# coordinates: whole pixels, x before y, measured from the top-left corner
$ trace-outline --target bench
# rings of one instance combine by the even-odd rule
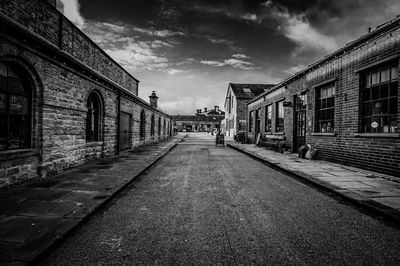
[[[264,147],[270,150],[273,150],[282,153],[286,150],[290,148],[289,147],[285,139],[285,136],[281,135],[273,135],[267,134],[262,136],[259,142],[259,146],[262,147]]]
[[[236,136],[235,134],[235,141],[238,143],[242,143],[242,144],[246,143],[246,139],[245,132],[238,132]]]

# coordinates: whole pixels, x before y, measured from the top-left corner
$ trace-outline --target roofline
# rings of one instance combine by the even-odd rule
[[[331,60],[352,50],[359,45],[385,32],[400,26],[400,14],[394,18],[378,26],[371,32],[361,36],[355,40],[351,41],[344,46],[333,52],[327,55],[323,58],[309,65],[304,69],[286,78],[268,91],[257,96],[252,99],[248,104],[255,101],[272,92],[282,87],[298,77],[305,74],[310,71],[324,63]]]

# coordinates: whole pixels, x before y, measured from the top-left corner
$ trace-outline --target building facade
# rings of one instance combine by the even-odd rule
[[[218,108],[220,107],[215,105],[213,109],[205,108],[203,112],[201,108],[197,110],[195,115],[172,115],[173,124],[175,131],[182,132],[210,132],[208,133],[214,132],[220,130],[221,126],[221,122],[226,114]]]
[[[0,187],[32,178],[53,176],[71,168],[82,165],[97,158],[115,154],[147,142],[155,141],[170,137],[172,123],[169,116],[138,97],[138,81],[119,65],[57,10],[55,5],[58,1],[48,1],[2,0],[0,6]]]
[[[268,90],[274,86],[270,84],[245,84],[229,83],[227,91],[224,105],[225,109],[224,130],[227,137],[233,137],[240,131],[246,132],[247,107],[247,103],[254,97]]]
[[[248,104],[248,114],[249,118],[248,135],[253,143],[259,134],[267,140],[285,140],[293,152],[297,152],[298,148],[306,143],[315,146],[318,150],[318,158],[323,159],[399,176],[400,172],[400,117],[399,113],[400,103],[399,87],[400,17],[390,21],[313,64],[296,74],[282,81],[271,90],[252,99]]]

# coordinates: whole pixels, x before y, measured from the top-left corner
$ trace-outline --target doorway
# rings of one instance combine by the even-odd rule
[[[128,149],[132,146],[130,145],[131,133],[131,122],[132,118],[131,114],[123,112],[120,112],[120,116],[119,127],[120,131],[119,132],[119,149],[120,151]]]
[[[301,94],[299,95],[295,95],[294,98],[294,132],[293,144],[294,152],[296,152],[301,146],[305,144],[306,136],[306,113],[307,99],[307,95],[305,94]]]

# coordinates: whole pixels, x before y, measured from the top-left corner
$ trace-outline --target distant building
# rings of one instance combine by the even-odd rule
[[[157,108],[157,97],[154,92],[150,97],[151,105],[146,101],[138,97],[138,80],[117,63],[60,12],[62,8],[60,1],[52,0],[1,0],[0,9],[0,172],[0,187],[38,177],[45,178],[53,176],[101,157],[110,156],[144,143],[156,141],[170,137],[171,117]]]
[[[267,142],[285,141],[288,146],[296,153],[303,144],[310,144],[318,148],[318,158],[364,168],[394,175],[400,176],[400,100],[399,77],[400,62],[399,58],[400,50],[400,16],[382,25],[311,65],[299,72],[287,78],[271,89],[253,98],[248,104],[248,136],[252,142],[256,141],[258,134]]]
[[[225,119],[224,124],[226,136],[234,137],[239,131],[246,131],[246,127],[247,103],[254,97],[271,89],[275,85],[269,84],[245,84],[229,83],[226,95],[225,102]]]
[[[225,113],[219,109],[219,106],[214,106],[214,108],[204,108],[204,112],[201,108],[196,110],[196,114],[192,115],[172,115],[173,124],[175,130],[180,132],[184,131],[189,132],[193,131],[194,132],[213,132],[220,129],[221,120],[224,119]]]

